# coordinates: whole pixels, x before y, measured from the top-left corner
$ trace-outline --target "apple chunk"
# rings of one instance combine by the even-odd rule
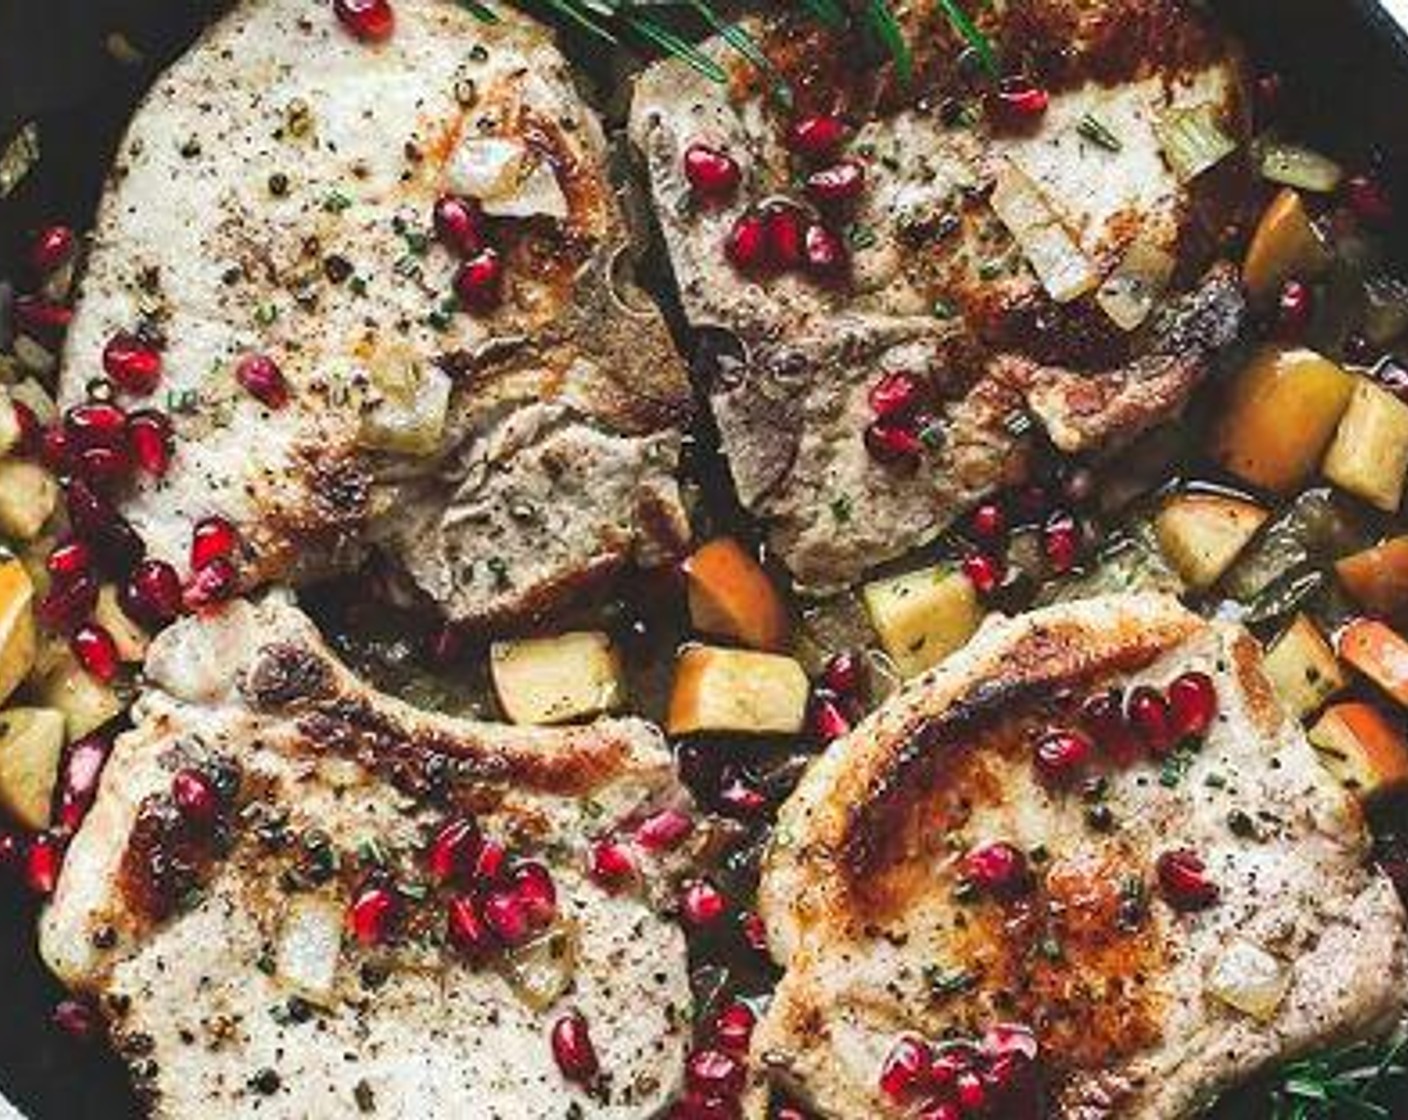
[[[1363,702],[1347,702],[1330,706],[1310,730],[1309,738],[1324,766],[1344,785],[1366,799],[1385,793],[1408,788],[1408,741],[1378,708]]]
[[[960,572],[945,567],[931,567],[897,577],[873,582],[864,586],[863,597],[873,625],[887,653],[903,676],[910,677],[923,672],[966,643],[981,623],[984,611],[972,582]]]
[[[621,707],[625,691],[619,659],[607,635],[599,632],[573,632],[551,637],[498,642],[491,647],[490,669],[498,701],[510,721],[516,724],[549,725],[589,719]]]
[[[1346,491],[1389,513],[1397,511],[1402,502],[1406,474],[1408,470],[1408,406],[1387,390],[1365,378],[1359,378],[1334,440],[1326,455],[1322,469],[1325,477]]]
[[[1343,689],[1347,683],[1344,673],[1332,649],[1313,623],[1305,615],[1298,615],[1291,625],[1270,647],[1264,661],[1265,672],[1286,709],[1298,719],[1303,719],[1317,710],[1332,696]]]
[[[674,736],[703,732],[731,732],[749,734],[796,734],[803,729],[809,695],[809,681],[800,663],[786,656],[718,647],[696,646],[685,650],[678,660],[669,705],[666,730]]]
[[[1255,503],[1228,495],[1206,494],[1183,494],[1170,499],[1156,518],[1155,529],[1161,550],[1187,584],[1201,591],[1211,587],[1231,565],[1267,519],[1269,512]]]
[[[35,589],[27,570],[20,560],[11,559],[0,562],[0,704],[7,700],[30,671],[36,658],[36,632],[33,604]]]
[[[690,556],[683,566],[688,582],[688,598],[691,620],[695,629],[706,634],[732,639],[752,648],[776,652],[786,645],[791,624],[785,604],[764,569],[735,539],[725,537],[710,541]]]
[[[1401,705],[1408,706],[1408,641],[1386,624],[1373,619],[1357,619],[1345,627],[1339,634],[1339,651],[1344,660],[1376,684]]]
[[[63,713],[50,708],[14,708],[0,711],[0,807],[19,824],[32,831],[42,830],[48,826],[65,736],[65,721]]]
[[[1244,263],[1243,278],[1252,298],[1262,304],[1274,298],[1287,278],[1313,279],[1327,271],[1334,259],[1331,250],[1312,224],[1299,192],[1285,187],[1276,196],[1263,214],[1255,231]]]

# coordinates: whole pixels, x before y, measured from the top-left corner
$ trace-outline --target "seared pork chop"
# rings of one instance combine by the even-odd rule
[[[732,75],[719,85],[673,60],[651,68],[638,83],[631,132],[647,163],[658,215],[689,319],[736,335],[740,349],[721,364],[709,393],[742,503],[769,525],[772,542],[803,586],[824,591],[852,582],[866,569],[932,540],[983,493],[1024,476],[1032,415],[1066,453],[1106,449],[1174,413],[1241,323],[1243,299],[1230,268],[1208,270],[1218,238],[1239,213],[1246,165],[1232,150],[1246,135],[1241,70],[1235,48],[1181,0],[1051,0],[971,6],[1009,71],[1028,74],[1032,86],[984,90],[960,60],[964,45],[936,1],[897,5],[916,57],[908,84],[854,42],[777,14],[747,25],[773,65],[762,74],[720,41],[705,47]],[[1189,131],[1205,143],[1190,162]]]
[[[786,972],[754,1040],[753,1061],[764,1085],[795,1093],[822,1117],[899,1116],[985,1092],[996,1116],[1037,1116],[1043,1088],[1052,1117],[1144,1120],[1190,1116],[1226,1087],[1280,1060],[1359,1037],[1391,1024],[1405,1009],[1408,941],[1403,909],[1388,879],[1366,865],[1366,834],[1356,803],[1320,767],[1299,726],[1276,705],[1253,639],[1235,626],[1204,621],[1164,596],[1093,599],[991,624],[969,647],[907,687],[815,764],[784,811],[763,873],[760,902],[774,953]]]
[[[675,853],[635,850],[643,885],[607,890],[586,873],[591,838],[690,809],[665,744],[654,728],[632,719],[558,731],[479,725],[424,713],[366,689],[332,658],[309,621],[293,607],[272,598],[257,606],[238,600],[219,617],[182,621],[155,640],[146,666],[152,685],[134,706],[134,728],[119,739],[94,809],[72,843],[54,901],[42,922],[42,955],[64,982],[99,999],[115,1042],[156,1116],[387,1117],[650,1117],[675,1092],[689,1031],[691,1002],[684,934],[654,903]],[[554,1026],[584,1020],[601,1071],[555,1059]]]
[[[184,566],[194,522],[214,514],[234,522],[244,538],[246,583],[318,575],[354,562],[378,540],[451,618],[474,621],[546,609],[636,560],[652,563],[680,549],[689,532],[673,476],[689,385],[659,313],[622,281],[628,239],[608,172],[605,140],[546,30],[502,4],[492,22],[444,0],[406,0],[395,5],[395,28],[384,42],[362,42],[339,24],[330,5],[291,0],[249,0],[216,25],[161,78],[130,125],[104,198],[64,362],[63,396],[73,404],[109,366],[119,387],[145,388],[151,353],[163,367],[150,402],[174,411],[175,455],[167,477],[138,485],[123,507],[154,555]],[[462,200],[436,237],[432,209],[445,193]],[[240,369],[251,358],[272,360],[289,387],[281,406],[267,366]],[[119,398],[132,408],[149,400],[129,391]]]

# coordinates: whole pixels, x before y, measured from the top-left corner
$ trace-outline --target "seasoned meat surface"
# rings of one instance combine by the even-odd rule
[[[881,1082],[887,1062],[905,1039],[979,1063],[1016,1049],[1028,1060],[1001,1068],[1027,1089],[1024,1108],[1034,1109],[1030,1077],[1044,1082],[1052,1117],[1148,1120],[1189,1116],[1223,1089],[1278,1062],[1384,1029],[1404,1012],[1408,941],[1403,909],[1389,880],[1366,864],[1366,834],[1357,804],[1319,765],[1301,730],[1275,703],[1253,639],[1234,625],[1204,621],[1164,596],[1091,599],[989,624],[965,650],[910,684],[821,758],[785,807],[764,868],[759,905],[784,976],[753,1042],[760,1097],[783,1088],[823,1117],[899,1116],[954,1089],[952,1081]],[[1186,732],[1155,748],[1092,706],[1100,696],[1131,712],[1149,708],[1149,688],[1176,697],[1173,726]],[[1048,736],[1082,734],[1090,748],[1079,766],[1059,769]],[[1188,674],[1202,674],[1216,702],[1195,722]]]
[[[1025,476],[1035,420],[1062,452],[1094,452],[1120,443],[1174,413],[1240,325],[1244,300],[1230,268],[1214,265],[1219,239],[1241,214],[1246,182],[1244,157],[1231,151],[1208,168],[1176,170],[1169,156],[1169,129],[1190,126],[1233,143],[1246,139],[1241,68],[1235,47],[1182,0],[1044,0],[979,6],[979,22],[1011,73],[1025,73],[1047,106],[1016,121],[994,86],[977,81],[940,3],[916,0],[896,6],[916,55],[908,82],[857,43],[778,13],[748,25],[772,63],[765,75],[718,41],[708,49],[733,77],[722,86],[671,60],[648,69],[636,88],[630,130],[648,168],[657,213],[689,319],[734,335],[738,344],[713,373],[710,396],[740,499],[769,526],[772,543],[803,586],[824,592],[851,583],[866,570],[932,540],[984,492]],[[780,264],[784,240],[764,231],[761,264],[739,266],[725,247],[750,220],[770,224],[781,213],[807,245],[818,228],[842,243],[849,265],[823,272]],[[910,438],[906,449],[867,446],[867,430],[880,415],[876,387],[896,373],[917,381],[918,397],[895,422]],[[689,182],[685,155],[699,149],[725,154],[738,169],[738,188],[711,192]],[[818,118],[840,122],[844,136],[822,155],[794,138],[797,129]],[[838,169],[864,185],[839,201],[809,178]]]
[[[247,549],[245,585],[315,576],[353,564],[377,541],[451,618],[476,622],[541,612],[604,580],[634,560],[653,564],[681,550],[689,532],[673,476],[690,390],[659,313],[626,283],[628,239],[608,171],[605,140],[547,31],[504,4],[492,23],[443,0],[407,0],[395,6],[395,30],[385,42],[361,42],[340,25],[327,2],[249,0],[215,25],[154,86],[122,140],[104,199],[64,361],[63,396],[72,404],[104,370],[104,351],[115,336],[133,335],[161,352],[162,373],[153,395],[119,394],[127,407],[151,403],[173,412],[175,457],[165,480],[143,482],[122,504],[153,554],[184,566],[193,523],[215,513],[237,524]],[[473,289],[468,310],[456,299],[455,269],[474,247],[452,250],[431,226],[434,203],[445,192],[478,201],[477,238],[498,255],[502,280]],[[290,386],[288,404],[272,408],[241,385],[240,366],[252,356],[272,359]]]
[[[554,731],[480,725],[428,714],[368,690],[333,659],[305,615],[276,597],[257,605],[237,600],[222,616],[182,621],[153,643],[131,730],[119,739],[94,809],[72,842],[56,896],[41,925],[43,957],[65,983],[97,998],[141,1094],[157,1117],[489,1117],[653,1117],[676,1089],[689,1032],[691,1000],[683,933],[661,909],[669,863],[685,854],[637,852],[643,886],[608,892],[586,874],[591,839],[665,809],[690,810],[659,731],[634,719]],[[546,867],[556,893],[555,918],[524,943],[472,952],[450,930],[452,900],[472,893],[462,869],[442,883],[433,854],[447,822],[467,820],[508,853],[498,881],[513,883],[524,865]],[[584,1016],[602,1071],[590,1086],[567,1080],[555,1062],[549,1030],[571,1011]],[[192,811],[191,773],[213,786],[219,805],[213,815]],[[364,897],[379,888],[393,892],[382,935],[366,938],[377,910]]]

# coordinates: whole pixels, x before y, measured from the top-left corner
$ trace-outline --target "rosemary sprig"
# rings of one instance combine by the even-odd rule
[[[1000,77],[1000,66],[996,51],[992,43],[968,16],[955,0],[939,0],[940,5],[952,27],[975,53],[988,76],[995,79]]]
[[[1408,1049],[1408,1036],[1400,1033],[1387,1042],[1357,1044],[1289,1064],[1281,1070],[1271,1094],[1274,1120],[1339,1120],[1343,1118],[1389,1118],[1400,1114],[1394,1108],[1408,1084],[1408,1068],[1403,1061]]]

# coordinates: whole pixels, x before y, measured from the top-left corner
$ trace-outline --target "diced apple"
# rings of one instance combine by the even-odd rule
[[[774,654],[716,647],[697,646],[686,649],[677,662],[667,719],[667,731],[674,736],[702,732],[730,732],[748,734],[796,734],[803,729],[809,695],[809,683],[801,664],[792,658]]]
[[[981,623],[984,611],[976,591],[969,579],[960,572],[944,567],[932,567],[867,584],[862,593],[873,625],[886,651],[902,675],[909,678],[923,672],[966,643]]]
[[[1373,619],[1359,619],[1350,623],[1339,633],[1339,655],[1349,664],[1376,684],[1400,704],[1408,705],[1408,641],[1387,625]]]
[[[1329,706],[1309,732],[1309,739],[1317,751],[1323,765],[1344,785],[1365,798],[1408,788],[1408,740],[1376,706],[1360,702],[1346,702]]]
[[[146,631],[123,610],[118,600],[116,589],[113,585],[104,585],[100,590],[93,614],[94,621],[106,629],[113,639],[120,660],[129,663],[142,662],[151,639]]]
[[[1336,571],[1345,588],[1355,601],[1372,613],[1390,617],[1408,612],[1408,536],[1401,536],[1343,558],[1336,562]]]
[[[23,563],[17,559],[11,558],[0,562],[0,703],[4,703],[29,673],[35,663],[37,644],[33,604],[34,586]]]
[[[507,717],[515,724],[550,725],[589,719],[619,708],[624,701],[625,689],[619,659],[607,635],[599,632],[574,632],[552,637],[496,642],[491,648],[490,669],[498,700]]]
[[[1402,502],[1405,478],[1408,473],[1408,406],[1387,390],[1366,378],[1359,378],[1324,462],[1323,472],[1328,479],[1344,490],[1361,498],[1385,512],[1396,512]]]
[[[36,693],[42,705],[60,710],[65,717],[67,733],[71,739],[77,739],[97,729],[121,712],[123,705],[116,692],[83,669],[64,644],[56,642],[47,646],[41,653],[36,670]]]
[[[732,639],[752,648],[775,652],[785,647],[790,629],[790,621],[785,603],[761,565],[733,538],[720,538],[703,545],[684,564],[688,585],[689,610],[694,628],[702,633]]]
[[[1228,470],[1255,486],[1282,492],[1291,490],[1309,478],[1319,464],[1354,391],[1354,377],[1313,350],[1270,348],[1259,351],[1233,382],[1214,441],[1214,455]]]
[[[1288,279],[1311,280],[1326,272],[1333,260],[1329,247],[1313,227],[1300,195],[1293,189],[1287,188],[1280,191],[1263,214],[1253,237],[1244,263],[1243,276],[1247,289],[1255,301],[1263,303],[1275,297]]]
[[[1167,503],[1156,518],[1156,532],[1161,550],[1186,583],[1200,591],[1212,586],[1230,566],[1267,519],[1268,511],[1252,502],[1225,494],[1179,494]]]
[[[1299,615],[1285,632],[1272,644],[1265,657],[1264,669],[1285,708],[1297,718],[1303,719],[1317,710],[1332,696],[1343,689],[1347,683],[1344,673],[1332,649],[1313,623],[1303,615]]]
[[[36,831],[47,828],[65,739],[65,721],[63,713],[50,708],[14,708],[0,711],[0,807],[16,822],[28,830]]]
[[[0,533],[24,541],[37,536],[56,507],[58,495],[58,485],[52,474],[36,463],[25,460],[0,460]]]

